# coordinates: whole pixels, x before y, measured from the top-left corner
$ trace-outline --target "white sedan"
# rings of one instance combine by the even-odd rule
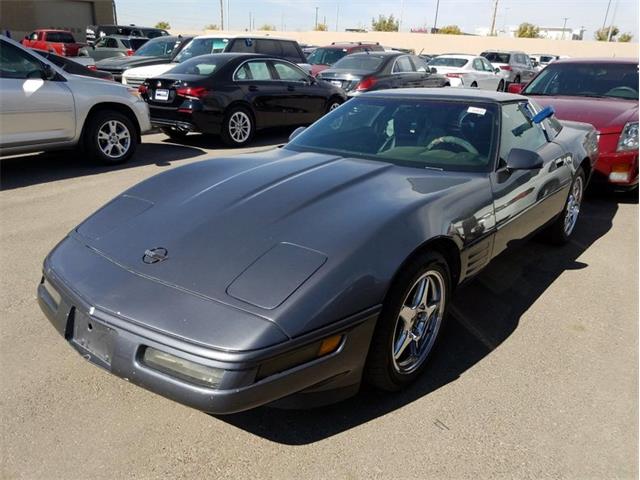
[[[464,87],[479,88],[489,90],[505,91],[505,81],[499,69],[494,67],[488,60],[480,56],[457,54],[443,54],[432,59],[428,64],[431,69],[435,69],[438,74],[442,74],[449,78],[452,87]]]

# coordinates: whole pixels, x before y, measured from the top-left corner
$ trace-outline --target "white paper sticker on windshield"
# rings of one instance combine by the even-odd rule
[[[485,115],[487,109],[470,106],[467,111],[469,113],[479,115]]]

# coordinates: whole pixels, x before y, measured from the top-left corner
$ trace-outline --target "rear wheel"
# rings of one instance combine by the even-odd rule
[[[400,272],[390,289],[382,309],[372,340],[365,370],[365,377],[369,383],[383,390],[396,391],[413,382],[423,370],[440,334],[446,314],[450,293],[451,276],[447,263],[441,255],[435,252],[425,252],[417,257]]]
[[[577,223],[584,194],[585,182],[585,175],[583,169],[579,168],[574,176],[567,199],[566,200],[564,209],[554,222],[545,231],[547,239],[554,244],[561,245],[568,242],[574,230]]]
[[[126,162],[134,153],[137,147],[137,134],[131,119],[119,112],[108,110],[102,110],[93,114],[87,121],[83,141],[85,152],[95,159],[106,164],[116,164]]]
[[[255,129],[255,125],[251,114],[245,107],[233,107],[227,114],[223,123],[221,137],[224,143],[232,147],[241,147],[247,145],[253,137]]]
[[[327,113],[337,108],[343,103],[343,101],[337,98],[333,98],[329,100],[326,111]]]

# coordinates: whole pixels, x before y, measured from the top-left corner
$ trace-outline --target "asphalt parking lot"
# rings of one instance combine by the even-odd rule
[[[152,175],[205,158],[239,153],[225,149],[215,140],[191,135],[185,145],[174,144],[160,135],[147,135],[133,162],[116,168],[97,167],[65,153],[28,155],[0,160],[1,370],[2,478],[373,478],[638,478],[638,196],[593,194],[584,206],[573,242],[559,249],[532,240],[502,255],[474,281],[459,290],[444,337],[425,375],[411,388],[396,396],[365,390],[354,398],[334,406],[303,412],[264,408],[228,417],[212,417],[177,404],[129,384],[89,364],[64,343],[39,310],[34,296],[43,258],[70,229],[119,192]],[[287,130],[259,135],[251,151],[286,141]]]

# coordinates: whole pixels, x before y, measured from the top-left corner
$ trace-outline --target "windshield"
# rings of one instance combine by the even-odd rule
[[[164,56],[169,56],[173,51],[178,42],[174,39],[167,39],[161,37],[147,42],[135,52],[134,56],[147,56],[151,57]]]
[[[510,54],[506,53],[492,52],[485,52],[480,55],[484,57],[488,60],[493,63],[501,63],[508,64],[510,60]]]
[[[228,38],[195,38],[177,55],[173,61],[179,63],[200,55],[216,53],[222,52],[228,43]]]
[[[171,74],[184,74],[204,76],[210,75],[217,69],[219,69],[233,58],[229,56],[207,55],[205,56],[199,56],[181,63],[181,64],[170,70]]]
[[[362,158],[420,168],[432,168],[456,171],[487,171],[494,154],[494,134],[496,130],[497,106],[492,104],[424,99],[363,97],[353,99],[320,119],[291,141],[285,148],[300,151],[312,151],[337,155]]]
[[[384,60],[384,56],[371,54],[359,54],[357,55],[349,55],[344,57],[333,65],[334,69],[364,70],[372,72],[377,70]]]
[[[634,64],[618,64],[612,63],[594,64],[558,63],[554,62],[545,68],[524,90],[522,94],[529,95],[595,97],[606,97],[630,99],[638,100],[638,66]]]
[[[347,54],[347,49],[337,49],[317,48],[308,58],[308,63],[314,65],[318,64],[323,65],[332,65],[342,58]]]
[[[467,59],[456,58],[446,57],[438,57],[431,60],[428,64],[430,66],[439,66],[454,67],[459,68],[463,67],[468,63]]]

